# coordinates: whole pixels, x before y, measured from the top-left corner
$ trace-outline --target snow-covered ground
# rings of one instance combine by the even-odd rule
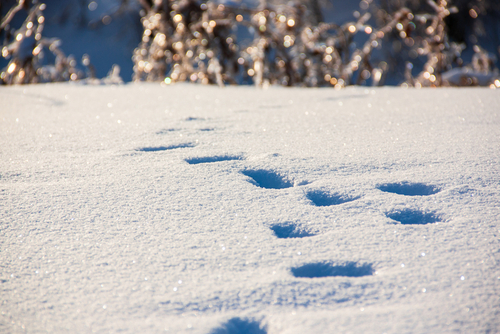
[[[73,83],[0,88],[0,327],[2,333],[293,333],[500,333],[500,93],[489,89],[406,90],[401,88],[300,89],[239,87],[220,88],[190,85],[133,84],[121,86],[87,86]]]

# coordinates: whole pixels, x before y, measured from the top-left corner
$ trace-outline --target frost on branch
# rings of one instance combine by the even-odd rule
[[[389,72],[397,70],[396,65],[408,54],[417,62],[424,60],[417,74],[413,65],[407,58],[403,85],[420,87],[427,86],[468,85],[500,85],[498,71],[494,66],[495,56],[487,54],[481,47],[475,46],[476,53],[471,64],[464,66],[461,54],[465,45],[450,40],[446,20],[449,15],[458,12],[457,7],[444,0],[429,0],[425,3],[407,2],[413,6],[405,7],[395,1],[381,1],[377,3],[367,0],[360,1],[361,11],[355,11],[353,21],[342,25],[322,22],[321,5],[318,1],[292,1],[285,4],[262,0],[256,8],[233,7],[212,1],[187,0],[155,1],[142,0],[144,33],[141,43],[134,53],[134,80],[175,82],[188,81],[222,85],[252,83],[258,86],[274,85],[295,86],[332,86],[340,88],[352,84],[384,85]],[[250,40],[245,43],[237,40],[243,30],[250,35]],[[365,42],[358,48],[353,40],[363,34]],[[402,48],[406,49],[402,57],[396,54]],[[393,48],[396,53],[386,52]]]
[[[113,67],[107,77],[101,80],[95,78],[95,71],[87,54],[83,56],[82,63],[86,71],[77,68],[77,61],[72,55],[68,56],[60,49],[61,41],[56,38],[47,38],[42,35],[46,19],[44,12],[47,6],[37,0],[21,0],[0,2],[0,11],[2,15],[0,23],[0,37],[2,38],[1,57],[8,60],[7,66],[0,71],[0,84],[22,84],[67,81],[73,81],[85,79],[87,83],[121,83],[123,79],[119,78],[119,67]],[[24,17],[24,22],[18,27],[13,26],[14,18]],[[6,14],[1,10],[8,8]]]
[[[497,66],[500,53],[500,40],[495,33],[500,27],[500,23],[495,19],[500,13],[500,2],[492,0],[405,0],[362,0],[346,23],[326,22],[326,14],[335,10],[337,2],[328,0],[261,0],[257,1],[241,0],[112,0],[118,9],[89,24],[91,28],[119,17],[121,12],[140,9],[142,38],[133,53],[133,81],[194,82],[206,84],[229,85],[252,84],[258,86],[272,85],[340,88],[350,85],[402,85],[407,87],[480,86],[500,87],[500,78]],[[98,81],[88,58],[83,59],[86,71],[77,70],[76,60],[60,51],[58,40],[42,38],[45,6],[36,0],[8,0],[0,4],[1,19],[0,34],[3,39],[2,56],[10,61],[1,73],[1,83],[6,84],[79,80],[87,77],[86,82],[119,82],[117,67],[107,81]],[[18,12],[28,12],[25,23],[16,30],[9,25]],[[53,54],[54,64],[42,63],[44,51]],[[82,0],[83,8],[92,4],[91,0]],[[125,40],[127,35],[122,32],[117,38]],[[11,7],[6,13],[1,7]]]
[[[45,20],[43,13],[47,5],[33,1],[32,5],[28,0],[18,0],[16,4],[12,7],[2,19],[0,26],[0,33],[5,33],[5,38],[2,49],[2,57],[9,60],[8,65],[0,72],[0,83],[7,84],[17,84],[47,82],[77,80],[83,76],[75,67],[76,61],[72,56],[67,57],[60,49],[60,41],[57,39],[49,39],[42,36]],[[22,10],[28,12],[26,19],[20,28],[14,29],[10,28],[10,23],[16,14]],[[47,51],[53,54],[55,58],[54,63],[49,65],[42,65],[42,58]]]

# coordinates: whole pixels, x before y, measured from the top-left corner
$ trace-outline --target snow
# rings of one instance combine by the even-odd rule
[[[325,89],[230,87],[223,88],[189,85],[130,84],[118,86],[98,86],[70,84],[3,87],[0,91],[0,282],[0,332],[9,333],[283,333],[465,333],[496,332],[500,329],[500,204],[500,96],[496,90],[471,88],[458,89],[348,88],[343,90]]]

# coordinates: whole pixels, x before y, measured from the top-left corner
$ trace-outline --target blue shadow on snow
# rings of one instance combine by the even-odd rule
[[[181,129],[173,128],[166,128],[168,129],[163,129],[156,132],[156,134],[160,135],[165,134],[176,131],[178,131]]]
[[[181,144],[168,146],[150,147],[145,147],[136,149],[136,151],[147,152],[155,152],[160,151],[171,150],[181,148],[185,148],[194,147],[195,145],[191,143],[184,143],[186,144]]]
[[[216,328],[209,332],[209,334],[267,334],[266,328],[261,326],[259,322],[251,320],[239,318],[240,317],[234,317],[229,320],[220,326],[221,327]]]
[[[301,238],[305,237],[314,236],[314,234],[302,229],[297,225],[292,223],[284,223],[280,224],[277,224],[270,227],[271,229],[278,238]]]
[[[282,189],[292,187],[293,183],[289,180],[279,174],[275,172],[261,169],[256,170],[247,170],[240,172],[243,174],[253,179],[253,184],[259,187],[269,189]]]
[[[207,118],[195,117],[188,117],[184,120],[187,121],[205,121],[206,119]]]
[[[374,271],[371,264],[359,264],[355,262],[348,262],[341,264],[334,265],[334,264],[327,262],[320,262],[316,263],[311,263],[292,268],[291,270],[294,277],[305,278],[338,277],[336,276],[345,277],[359,277],[372,275]]]
[[[410,196],[425,196],[432,195],[437,193],[441,190],[439,187],[431,185],[427,185],[423,183],[412,183],[405,181],[404,182],[394,183],[389,183],[376,186],[380,190],[386,192],[393,193],[401,195]]]
[[[386,213],[386,216],[391,219],[399,222],[405,225],[421,225],[433,223],[440,222],[441,220],[440,216],[435,213],[431,212],[426,213],[418,210],[406,209],[399,211],[394,211]]]
[[[186,162],[190,164],[211,163],[225,161],[237,160],[241,160],[244,159],[240,156],[236,156],[224,155],[222,156],[202,157],[198,157],[185,159]]]
[[[345,195],[333,194],[320,190],[314,190],[307,192],[306,197],[316,206],[326,206],[337,205],[353,201],[360,197],[350,197]]]

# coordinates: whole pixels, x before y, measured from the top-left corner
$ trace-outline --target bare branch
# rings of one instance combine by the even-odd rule
[[[27,0],[18,0],[18,4],[10,9],[0,24],[0,31],[4,29],[10,22],[18,11],[20,11],[25,5],[25,1]]]

